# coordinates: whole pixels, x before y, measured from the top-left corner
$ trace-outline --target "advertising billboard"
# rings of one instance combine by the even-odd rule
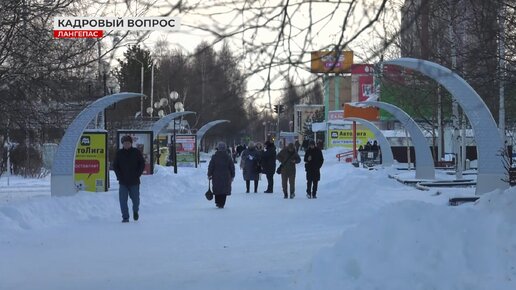
[[[294,126],[294,132],[297,132],[302,140],[305,136],[304,136],[306,128],[311,128],[311,124],[315,122],[319,122],[323,121],[324,115],[324,105],[295,105],[294,108],[295,113]],[[319,120],[318,114],[319,110],[319,115],[323,118]],[[310,135],[305,137],[311,137]]]
[[[375,92],[374,81],[374,64],[354,64],[351,69],[352,79],[352,101],[356,102],[360,102],[365,101]]]
[[[107,182],[108,173],[107,168],[107,132],[103,131],[85,131],[82,135],[77,146],[75,161],[74,178],[75,184],[78,190],[97,192],[107,191],[108,187]]]
[[[176,150],[177,162],[178,166],[182,165],[183,166],[196,166],[196,135],[176,135]]]
[[[350,73],[353,62],[353,51],[343,51],[339,52],[331,51],[316,51],[311,53],[311,73]]]
[[[339,147],[343,147],[352,150],[353,148],[353,129],[330,129],[328,137],[328,148]],[[369,141],[375,140],[375,136],[370,130],[364,129],[356,129],[356,137],[357,147],[361,145],[364,146]]]
[[[148,175],[153,174],[154,165],[152,161],[153,161],[153,132],[144,130],[139,131],[133,130],[117,130],[117,148],[121,149],[123,145],[121,141],[121,138],[126,135],[131,136],[133,141],[132,146],[140,150],[142,153],[145,160],[145,168],[143,174]]]

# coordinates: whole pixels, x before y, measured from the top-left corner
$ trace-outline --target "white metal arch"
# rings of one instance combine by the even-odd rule
[[[414,146],[416,158],[416,178],[421,179],[435,179],[435,168],[432,155],[427,141],[421,129],[413,119],[408,114],[398,107],[388,103],[382,102],[368,101],[370,102],[359,102],[361,104],[378,107],[387,111],[392,114],[395,118],[401,122],[409,133]]]
[[[228,120],[216,120],[208,123],[201,127],[197,132],[197,141],[200,143],[206,132],[215,126],[219,124],[226,123],[230,123],[230,121]]]
[[[478,170],[476,192],[477,195],[489,192],[498,189],[506,189],[509,187],[508,183],[503,181],[505,177],[505,171],[503,157],[498,153],[502,150],[505,150],[494,119],[485,103],[472,87],[463,79],[458,75],[449,69],[435,63],[418,59],[410,58],[402,58],[384,62],[387,64],[396,65],[418,71],[427,76],[433,79],[445,87],[459,104],[468,118],[475,134],[475,140],[477,144],[478,158]]]
[[[97,115],[107,107],[112,104],[127,99],[137,97],[146,97],[142,94],[125,92],[106,96],[95,101],[86,107],[73,121],[67,129],[62,139],[54,156],[51,175],[51,196],[63,196],[72,195],[77,192],[74,181],[74,168],[77,145],[80,138],[87,126],[93,119]]]
[[[360,118],[348,117],[344,119],[358,122],[362,124],[372,131],[376,138],[379,144],[381,149],[382,159],[382,166],[388,167],[393,165],[394,161],[391,145],[387,139],[378,127],[370,121]]]
[[[154,136],[156,139],[158,135],[162,129],[166,126],[173,120],[179,117],[190,114],[195,114],[195,112],[189,111],[185,111],[183,112],[175,112],[167,115],[163,117],[157,121],[153,124],[152,129]]]

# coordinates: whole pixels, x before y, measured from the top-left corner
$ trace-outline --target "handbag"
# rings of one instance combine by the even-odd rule
[[[205,194],[206,199],[210,201],[213,199],[214,195],[212,191],[211,192],[210,179],[209,182],[209,186],[208,190]]]

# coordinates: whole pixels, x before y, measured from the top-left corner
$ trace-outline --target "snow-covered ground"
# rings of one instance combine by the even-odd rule
[[[477,202],[454,207],[447,206],[449,197],[473,194],[473,189],[432,189],[424,192],[402,184],[387,176],[401,174],[408,178],[413,172],[397,172],[393,169],[368,170],[337,162],[335,157],[336,151],[327,151],[317,200],[310,200],[305,197],[305,176],[302,163],[298,168],[295,200],[285,200],[281,192],[279,175],[275,175],[275,194],[264,194],[266,182],[263,176],[259,186],[260,192],[247,194],[239,169],[233,185],[233,192],[224,209],[218,209],[203,197],[207,188],[206,163],[199,168],[180,168],[176,176],[170,168],[158,167],[155,175],[142,177],[140,221],[121,224],[116,181],[112,179],[112,187],[108,193],[82,192],[72,197],[50,198],[50,179],[34,180],[11,177],[9,187],[4,176],[0,179],[0,289],[50,289],[124,289],[226,289],[375,289],[410,290],[419,289],[516,290],[516,189],[486,194]]]

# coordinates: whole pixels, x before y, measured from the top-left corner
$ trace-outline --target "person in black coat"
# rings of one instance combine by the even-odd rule
[[[305,154],[304,158],[306,174],[307,184],[307,196],[310,200],[310,198],[317,198],[317,192],[318,182],[320,179],[320,168],[322,167],[324,160],[322,152],[319,148],[315,146],[315,142],[311,140],[309,143],[309,146]]]
[[[139,149],[132,147],[132,137],[128,135],[121,138],[123,149],[118,150],[114,159],[113,166],[117,179],[119,182],[119,199],[122,216],[122,222],[129,222],[128,197],[131,199],[133,207],[133,217],[135,221],[139,219],[139,207],[140,199],[139,197],[140,193],[139,191],[140,179],[145,167],[145,161],[141,151]]]
[[[231,194],[231,185],[233,180],[235,176],[235,169],[233,161],[231,157],[227,152],[226,145],[224,142],[219,142],[217,146],[217,150],[211,158],[208,168],[208,178],[212,181],[213,189],[213,193],[215,197],[215,203],[218,208],[224,208],[226,201],[227,196]]]
[[[373,151],[373,157],[376,161],[376,159],[378,155],[379,148],[376,140],[375,140],[372,145],[371,148],[372,153]]]
[[[275,144],[269,141],[265,141],[265,150],[262,154],[261,163],[262,167],[267,178],[268,185],[266,191],[263,193],[273,193],[274,176],[276,169],[276,149]]]
[[[305,151],[305,153],[308,148],[308,139],[305,138],[302,143],[301,147],[303,148],[303,151]]]

